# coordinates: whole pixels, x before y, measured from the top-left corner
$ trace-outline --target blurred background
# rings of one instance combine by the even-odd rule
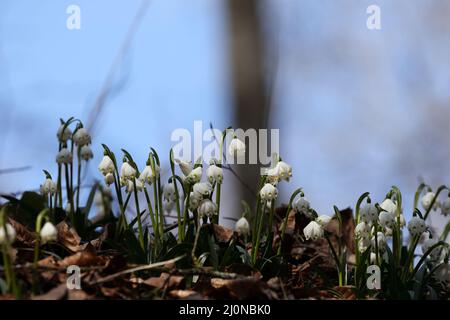
[[[56,176],[57,131],[60,118],[78,117],[91,129],[95,154],[84,182],[88,184],[102,175],[96,169],[102,155],[102,142],[118,153],[124,147],[144,166],[151,145],[158,150],[165,165],[166,173],[171,132],[179,127],[193,131],[194,120],[202,120],[206,131],[211,122],[215,128],[280,128],[280,149],[283,159],[293,166],[293,182],[280,184],[280,200],[286,203],[295,188],[302,186],[313,207],[321,214],[332,214],[332,206],[353,207],[362,192],[370,191],[375,201],[382,201],[391,186],[396,184],[403,192],[406,216],[410,217],[415,189],[422,180],[436,188],[450,180],[450,2],[438,0],[419,1],[403,0],[320,0],[216,0],[130,0],[126,1],[50,0],[45,1],[1,0],[0,6],[0,192],[10,194],[38,188],[44,177],[41,170],[46,169]],[[224,216],[235,217],[241,214],[240,197],[251,201],[252,195],[232,174],[226,174],[223,207]],[[366,8],[373,3],[381,7],[381,30],[368,30]],[[66,8],[73,4],[81,9],[81,30],[68,30]],[[253,187],[259,171],[257,166],[235,169]],[[438,227],[447,219],[436,213],[431,216],[431,222]]]

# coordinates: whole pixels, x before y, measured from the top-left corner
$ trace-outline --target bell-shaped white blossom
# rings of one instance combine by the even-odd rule
[[[355,228],[355,235],[360,238],[370,238],[371,231],[371,227],[368,222],[361,221]]]
[[[312,221],[304,228],[303,232],[306,240],[312,239],[311,240],[315,241],[323,237],[324,236],[324,232],[323,228],[319,223],[315,221]]]
[[[84,145],[81,147],[80,154],[81,158],[86,161],[87,161],[93,158],[93,152],[90,146],[88,145]]]
[[[447,216],[450,212],[450,197],[448,197],[442,202],[441,207],[441,214],[445,216]]]
[[[201,195],[193,192],[191,192],[189,198],[189,209],[192,211],[196,210],[198,207],[200,203],[203,198]]]
[[[139,179],[141,182],[151,184],[156,181],[157,178],[158,180],[160,170],[159,165],[158,167],[155,163],[155,172],[153,172],[153,170],[151,166],[149,165],[147,165],[141,173],[139,177]]]
[[[172,202],[176,201],[176,197],[175,186],[173,182],[172,182],[165,185],[164,184],[163,191],[163,197],[166,201],[171,202]]]
[[[50,178],[46,178],[44,182],[40,187],[40,191],[42,195],[46,196],[50,195],[54,195],[56,193],[56,189],[57,189],[56,185]]]
[[[199,166],[198,167],[194,169],[187,175],[186,180],[188,183],[193,184],[194,184],[200,181],[202,176],[202,168],[203,167]]]
[[[136,169],[132,166],[126,161],[122,163],[121,170],[121,179],[123,183],[128,180],[132,180],[132,179],[136,178]]]
[[[267,182],[271,184],[276,185],[280,180],[280,178],[279,167],[275,166],[275,167],[267,169],[266,172],[267,178]]]
[[[386,228],[390,228],[392,229],[395,225],[396,219],[396,215],[394,211],[394,213],[385,211],[381,211],[379,215],[379,221],[380,225]]]
[[[215,182],[215,183],[220,184],[223,182],[223,169],[220,167],[213,164],[209,166],[206,172],[207,178],[208,180],[211,184]]]
[[[76,130],[76,131],[73,135],[73,140],[75,144],[79,146],[83,146],[91,143],[91,137],[87,130],[83,127]]]
[[[360,210],[360,217],[361,221],[368,223],[374,223],[378,218],[378,211],[376,207],[376,206],[371,203],[366,203]]]
[[[63,125],[62,123],[57,132],[57,137],[60,142],[65,142],[72,137],[72,132],[68,126],[65,129],[64,128],[65,125],[64,123]],[[64,133],[63,130],[63,128],[64,129]]]
[[[240,140],[237,138],[233,138],[230,143],[228,149],[229,155],[233,157],[235,156],[239,157],[243,157],[245,154],[246,148],[245,143]]]
[[[310,202],[304,197],[300,197],[294,202],[293,207],[294,210],[299,213],[304,214],[309,217],[310,217]]]
[[[245,217],[241,217],[236,223],[235,226],[235,230],[239,235],[243,235],[245,236],[250,234],[250,226],[248,221]]]
[[[282,180],[289,181],[289,180],[292,176],[292,167],[285,162],[281,161],[279,161],[276,165],[276,166],[278,169],[278,175],[280,180]]]
[[[430,209],[432,202],[435,197],[435,193],[433,192],[428,192],[422,197],[421,202],[421,203],[424,209],[427,211]],[[433,210],[437,210],[437,209],[439,206],[437,199],[436,200],[433,205]]]
[[[364,252],[368,249],[371,244],[371,242],[370,238],[366,238],[362,237],[364,238],[359,239],[358,244],[358,248],[359,252],[363,253]]]
[[[42,228],[40,232],[40,234],[41,242],[44,244],[51,241],[56,241],[57,239],[58,232],[55,226],[50,222],[46,222]]]
[[[202,197],[206,197],[210,195],[212,191],[212,186],[207,182],[198,182],[193,185],[193,190],[194,194],[198,195]]]
[[[376,246],[376,241],[374,240],[377,240],[378,250],[382,252],[384,252],[386,248],[387,243],[385,235],[381,232],[377,232],[377,237],[373,236],[372,237],[372,246],[375,250]]]
[[[414,236],[419,236],[424,232],[426,231],[427,227],[424,220],[419,217],[412,217],[408,224],[408,229],[411,235],[411,236],[416,237]]]
[[[11,224],[7,223],[5,223],[5,226],[1,226],[0,229],[0,243],[1,245],[6,243],[7,239],[9,242],[9,244],[11,244],[15,241],[16,237],[16,232],[14,228]],[[6,235],[5,232],[5,228],[6,230]]]
[[[108,155],[104,155],[98,167],[99,170],[103,175],[107,175],[109,173],[113,174],[115,167],[114,168],[114,163],[112,160]]]
[[[142,182],[136,178],[134,178],[135,185],[133,182],[133,180],[127,180],[125,181],[125,185],[126,189],[124,190],[128,193],[131,193],[135,191],[135,187],[136,185],[136,190],[139,192],[143,190],[144,186],[143,182]]]
[[[108,186],[114,183],[115,179],[114,175],[111,173],[107,173],[104,178],[105,182]]]
[[[388,262],[388,256],[387,252],[383,252],[385,253],[380,253],[379,258],[381,263],[383,261]],[[370,262],[373,266],[374,265],[377,263],[376,254],[373,252],[371,252],[370,257]]]
[[[267,183],[261,188],[260,193],[260,197],[262,201],[272,201],[272,200],[276,199],[277,195],[278,195],[278,191],[276,187],[269,183]]]
[[[175,161],[179,166],[183,174],[183,175],[187,177],[191,172],[193,169],[192,163],[190,162],[185,161],[178,159],[175,160]]]
[[[387,198],[381,203],[380,207],[387,212],[395,215],[397,211],[397,205],[391,199]]]
[[[210,200],[208,199],[203,199],[200,203],[197,210],[198,210],[199,217],[202,218],[206,216],[210,218],[214,215],[218,214],[217,213],[217,205]]]
[[[330,216],[326,215],[321,215],[314,220],[319,223],[322,227],[326,227],[328,225],[332,218]]]
[[[68,164],[72,163],[73,157],[71,152],[66,148],[62,148],[58,153],[56,157],[56,162],[59,164]]]

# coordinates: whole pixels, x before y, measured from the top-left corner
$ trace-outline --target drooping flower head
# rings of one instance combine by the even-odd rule
[[[58,233],[56,227],[50,222],[46,222],[42,228],[40,232],[40,234],[41,242],[44,244],[51,241],[56,241]]]
[[[235,226],[235,230],[239,235],[243,235],[245,236],[250,234],[250,226],[248,221],[245,217],[241,217],[236,223]]]

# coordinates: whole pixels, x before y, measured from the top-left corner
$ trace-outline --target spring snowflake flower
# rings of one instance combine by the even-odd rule
[[[80,154],[81,158],[86,161],[87,161],[93,158],[93,152],[89,145],[84,145],[81,147]]]
[[[386,248],[387,243],[385,235],[381,232],[377,232],[377,237],[373,236],[372,239],[372,246],[374,249],[376,248],[375,243],[376,245],[375,240],[377,240],[378,249],[380,252],[384,252]]]
[[[56,193],[56,189],[57,189],[56,185],[50,178],[46,178],[44,182],[40,187],[40,191],[42,195],[47,196],[50,194],[50,195],[54,195]]]
[[[228,149],[229,155],[233,157],[235,156],[239,157],[243,157],[245,154],[246,148],[245,143],[240,140],[237,138],[233,138],[230,143]]]
[[[267,183],[261,188],[260,193],[260,197],[262,201],[270,201],[274,200],[277,196],[278,195],[278,191],[276,187],[269,183]]]
[[[412,217],[408,224],[408,229],[411,235],[411,236],[416,237],[414,236],[419,236],[424,232],[425,232],[427,228],[424,220],[419,217]]]
[[[367,203],[361,208],[360,213],[360,218],[363,222],[370,223],[374,223],[378,218],[378,211],[375,205],[371,204],[372,203]]]
[[[186,181],[191,184],[194,184],[200,181],[202,176],[202,167],[200,166],[191,171],[186,177]]]
[[[114,184],[115,179],[114,175],[111,173],[107,173],[104,178],[105,182],[108,186],[112,184],[113,182]]]
[[[312,239],[311,240],[315,241],[323,237],[324,236],[324,232],[323,228],[319,223],[315,221],[312,221],[304,228],[303,232],[306,240]]]
[[[292,176],[292,167],[285,162],[281,161],[279,161],[276,166],[277,169],[278,167],[278,175],[280,180],[284,180],[288,182],[289,180]]]
[[[441,207],[441,214],[445,216],[447,216],[450,212],[450,197],[448,197],[442,202]]]
[[[242,217],[236,222],[235,227],[235,231],[240,235],[245,235],[243,236],[249,235],[250,231],[250,227],[249,223],[245,217]]]
[[[206,216],[210,218],[214,215],[218,214],[217,213],[217,205],[210,200],[208,199],[203,199],[200,203],[198,207],[198,213],[200,218],[202,218]]]
[[[435,193],[431,192],[428,192],[422,197],[421,202],[421,203],[424,209],[427,211],[430,209],[431,205],[432,202],[435,197]],[[439,206],[439,205],[437,198],[433,205],[432,209],[435,211],[436,211]]]
[[[296,212],[303,214],[309,217],[310,217],[310,202],[304,197],[300,197],[299,199],[294,202],[293,207]]]
[[[104,175],[106,176],[109,172],[111,175],[114,171],[115,167],[114,168],[114,163],[111,158],[107,155],[104,155],[98,167],[99,171]]]
[[[177,201],[176,200],[176,196],[174,182],[164,185],[163,190],[163,197],[166,201],[171,202]]]
[[[175,160],[175,161],[179,166],[182,172],[186,177],[190,174],[193,169],[192,163],[178,159]]]
[[[326,215],[322,215],[317,218],[314,220],[318,223],[323,227],[326,227],[328,225],[332,218],[330,216]]]
[[[72,163],[73,157],[72,158],[72,153],[66,148],[62,148],[58,153],[56,157],[56,162],[59,164],[68,164]]]
[[[270,184],[276,185],[280,180],[279,168],[276,165],[275,167],[267,169],[266,173],[267,177],[267,182],[272,183]]]
[[[10,245],[11,244],[15,241],[16,237],[16,232],[14,228],[11,224],[7,223],[5,223],[5,226],[0,227],[0,244],[5,244],[8,239],[9,241]],[[6,236],[5,234],[5,227],[6,229]]]
[[[355,228],[355,234],[357,237],[367,239],[365,238],[370,238],[371,230],[371,226],[367,223],[363,221],[362,220]]]
[[[198,207],[200,203],[200,202],[203,198],[201,195],[193,192],[191,192],[189,198],[189,209],[192,211],[196,210]]]
[[[379,219],[380,225],[384,227],[385,228],[391,228],[391,230],[394,226],[396,221],[396,217],[395,213],[383,211],[379,213]]]
[[[380,262],[383,261],[388,262],[388,256],[387,252],[383,252],[385,253],[380,253]],[[374,265],[376,264],[376,254],[373,252],[371,252],[370,257],[370,263]]]
[[[213,183],[221,184],[223,180],[223,169],[213,164],[209,166],[206,172],[207,177],[208,181],[212,184]]]
[[[212,187],[209,183],[205,182],[199,182],[193,185],[193,190],[194,194],[195,194],[202,197],[206,197],[210,195],[212,191]]]
[[[73,135],[73,140],[75,144],[79,146],[83,146],[87,145],[91,143],[91,137],[87,130],[83,127],[76,130],[76,131]]]
[[[370,247],[371,243],[371,242],[370,238],[361,238],[358,242],[358,246],[359,252],[363,253],[364,252]]]
[[[121,169],[121,180],[124,182],[128,180],[132,180],[132,179],[136,178],[136,169],[132,167],[127,161],[123,162]]]
[[[141,182],[151,184],[156,181],[156,180],[159,176],[160,168],[155,163],[155,174],[153,171],[152,167],[149,165],[147,165],[141,173],[139,177],[139,179]]]
[[[131,193],[135,191],[134,184],[133,185],[133,180],[126,180],[125,184],[127,193]],[[143,190],[144,186],[143,182],[142,182],[136,178],[134,178],[134,179],[136,186],[137,191],[139,192]]]
[[[397,210],[397,206],[391,199],[387,198],[381,203],[380,207],[387,212],[395,215]]]
[[[64,143],[65,142],[72,137],[72,132],[68,126],[65,129],[64,129],[65,123],[64,125],[62,123],[57,132],[57,136],[59,141]],[[63,128],[64,130],[64,132],[63,133]]]
[[[42,228],[40,232],[40,237],[43,244],[44,244],[51,241],[56,241],[58,233],[56,227],[50,222],[46,222]]]

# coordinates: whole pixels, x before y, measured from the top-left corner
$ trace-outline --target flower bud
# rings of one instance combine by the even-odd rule
[[[243,236],[249,235],[250,231],[250,227],[249,223],[245,217],[242,217],[236,222],[235,227],[235,231],[240,235],[245,235]]]
[[[93,158],[93,154],[92,150],[89,145],[86,145],[82,146],[80,151],[80,155],[83,160],[87,161]]]
[[[7,240],[10,244],[14,243],[14,242],[16,238],[16,232],[14,228],[11,224],[7,223],[5,223],[5,226],[1,226],[0,229],[0,244],[5,244]],[[6,230],[6,236],[5,233],[5,228]]]
[[[98,167],[99,170],[103,175],[107,175],[109,173],[113,174],[115,167],[114,168],[114,163],[112,160],[108,155],[104,155]]]
[[[58,233],[56,227],[50,222],[46,222],[42,228],[40,232],[40,234],[41,242],[44,244],[50,241],[56,241]]]
[[[47,196],[50,194],[50,195],[54,195],[56,192],[56,185],[50,178],[46,178],[46,179],[42,185],[40,187],[40,191],[42,195]]]

